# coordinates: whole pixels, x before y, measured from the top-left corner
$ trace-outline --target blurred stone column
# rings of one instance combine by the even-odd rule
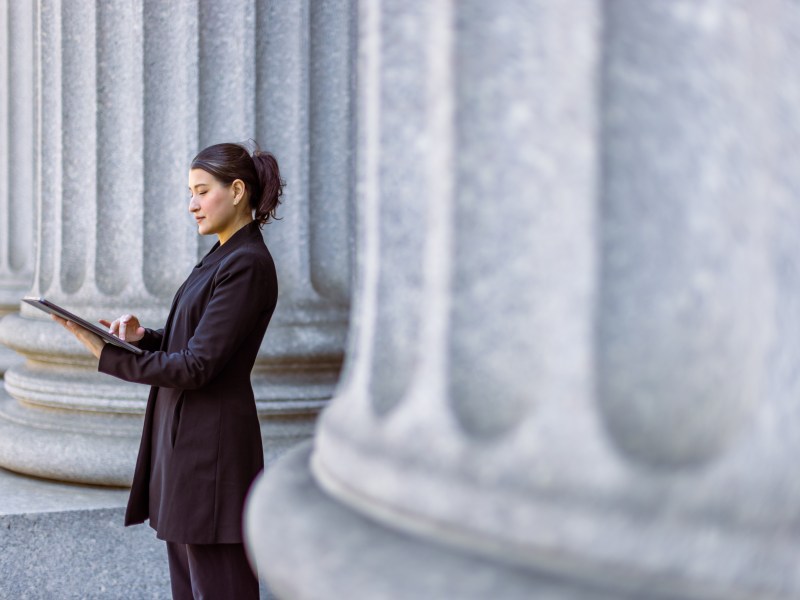
[[[795,564],[800,487],[789,474],[800,433],[796,404],[798,347],[794,327],[776,329],[775,313],[792,323],[798,292],[792,252],[797,213],[790,205],[796,178],[792,170],[799,121],[790,109],[797,99],[797,76],[791,62],[798,28],[797,10],[788,3],[550,2],[362,2],[360,15],[359,130],[359,253],[351,348],[337,395],[320,420],[315,441],[281,459],[256,485],[247,509],[248,546],[274,591],[282,598],[374,597],[389,598],[793,598],[800,590]],[[779,204],[786,222],[774,221]]]
[[[36,100],[35,3],[4,0],[0,5],[0,138],[0,317],[18,310],[20,298],[30,289],[34,262],[34,213],[36,182],[34,177],[36,168],[34,148]],[[0,378],[10,365],[21,363],[21,356],[0,345]]]
[[[774,123],[762,118],[769,107],[758,88],[769,80],[773,64],[752,38],[762,12],[768,15],[776,3],[766,1],[758,10],[734,1],[728,8],[645,6],[630,0],[609,3],[606,18],[609,35],[606,48],[602,220],[602,277],[598,326],[598,395],[604,421],[615,443],[631,459],[662,467],[702,464],[724,449],[753,414],[763,373],[763,359],[770,332],[763,319],[770,310],[774,284],[768,271],[765,240],[772,199],[765,186],[765,151]]]

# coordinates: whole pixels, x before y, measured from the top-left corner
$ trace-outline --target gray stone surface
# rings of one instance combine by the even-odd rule
[[[0,516],[5,517],[39,513],[116,509],[127,503],[128,490],[93,486],[83,486],[24,476],[4,469],[0,469]]]
[[[103,380],[91,387],[86,386],[86,377],[74,372],[56,372],[52,377],[61,379],[61,394],[56,394],[49,388],[39,395],[25,391],[25,403],[21,403],[0,388],[0,454],[7,469],[42,477],[100,485],[127,486],[131,482],[142,429],[142,419],[137,401],[117,393],[126,389]],[[264,445],[265,463],[269,464],[298,442],[308,439],[312,432],[316,405],[300,416],[292,406],[284,413],[262,413],[261,426]],[[86,395],[78,397],[82,403],[64,403],[63,390],[69,390],[70,385]],[[10,372],[5,387],[17,390],[17,372]]]
[[[101,412],[82,412],[70,409],[23,405],[0,389],[0,453],[4,467],[18,472],[65,481],[73,481],[103,485],[126,486],[131,482],[142,429],[141,416],[137,414],[108,415]]]
[[[128,495],[127,490],[61,483],[22,476],[0,469],[0,600],[167,600],[171,598],[167,557],[164,543],[155,537],[155,532],[146,524],[125,528],[123,524],[124,508]],[[273,599],[264,583],[260,586],[262,600]]]
[[[122,524],[127,491],[65,484],[24,477],[0,469],[0,598],[9,600],[108,599],[171,599],[165,547],[146,525],[124,528]]]
[[[37,164],[34,149],[36,130],[35,114],[36,110],[35,30],[36,6],[35,2],[5,2],[0,5],[0,29],[3,33],[0,43],[0,317],[19,309],[19,300],[30,287],[33,274],[34,260],[35,207],[34,184]],[[5,348],[0,348],[0,376],[9,368],[19,363],[21,357]]]
[[[297,368],[297,386],[302,388],[307,375],[318,378],[326,375],[330,393],[342,362],[349,306],[350,252],[349,208],[353,194],[353,181],[348,172],[350,159],[348,149],[353,122],[339,120],[350,118],[352,63],[348,48],[352,41],[351,16],[348,11],[335,9],[345,5],[340,1],[311,2],[304,0],[286,4],[263,2],[257,13],[257,94],[256,138],[264,148],[275,153],[286,185],[278,215],[282,219],[264,227],[265,240],[275,259],[280,284],[278,304],[267,334],[268,343],[264,348],[266,364],[285,366],[288,373]],[[313,23],[319,23],[319,13],[330,16],[323,35],[310,44],[310,29]],[[328,117],[336,121],[337,127],[322,127]],[[319,88],[331,90],[331,94],[319,95]],[[324,55],[326,69],[318,68]],[[312,155],[316,164],[310,167]]]
[[[35,115],[36,111],[35,30],[36,7],[34,2],[5,2],[0,8],[0,26],[4,32],[2,43],[3,65],[0,69],[0,178],[0,282],[0,310],[17,307],[20,293],[28,288],[33,274],[35,217],[34,188],[36,161],[34,146],[36,130]]]
[[[774,194],[766,194],[765,143],[763,110],[768,109],[763,88],[775,64],[768,54],[779,36],[759,26],[760,13],[746,2],[732,2],[724,8],[619,0],[608,5],[605,24],[608,31],[604,69],[603,174],[601,205],[601,280],[598,307],[598,402],[612,439],[629,458],[667,467],[701,463],[719,454],[752,418],[758,401],[771,329],[764,317],[773,309],[774,286],[767,242]]]
[[[144,220],[142,235],[146,241],[143,250],[143,280],[145,286],[160,298],[170,298],[186,276],[186,269],[202,256],[206,247],[198,244],[196,230],[187,220],[186,181],[185,172],[197,150],[198,131],[201,126],[197,110],[198,68],[197,64],[198,10],[195,2],[164,3],[160,2],[145,2],[143,6],[144,62],[146,66],[143,70],[145,100],[143,146],[144,174],[144,211],[148,218]],[[169,235],[165,235],[164,224],[170,224]]]

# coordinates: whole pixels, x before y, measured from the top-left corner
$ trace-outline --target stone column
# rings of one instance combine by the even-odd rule
[[[275,153],[286,183],[278,220],[264,227],[265,239],[275,259],[279,280],[279,301],[254,371],[253,383],[258,398],[265,401],[267,435],[272,442],[265,447],[268,461],[313,431],[313,417],[331,396],[341,368],[349,310],[351,267],[351,210],[353,187],[353,71],[355,40],[352,0],[301,1],[288,3],[258,2],[256,14],[256,80],[255,137],[263,147]]]
[[[362,2],[360,17],[359,253],[351,349],[336,396],[321,418],[314,442],[283,457],[256,485],[247,509],[248,546],[276,594],[286,599],[362,596],[388,598],[794,598],[800,590],[795,561],[800,490],[789,473],[800,425],[796,415],[796,300],[795,169],[797,78],[789,58],[796,49],[797,9],[785,4],[502,1],[474,2]],[[787,321],[776,331],[775,313]]]
[[[259,86],[252,3],[183,2],[169,5],[149,0],[140,6],[123,1],[106,2],[45,0],[41,4],[41,103],[39,248],[32,294],[45,296],[91,319],[134,312],[146,326],[161,327],[176,289],[215,240],[198,237],[187,210],[186,178],[191,157],[203,146],[225,140],[240,141],[254,136],[257,109],[269,115],[271,98],[253,91]],[[147,388],[98,375],[95,363],[79,343],[32,307],[23,306],[20,314],[0,321],[0,339],[28,359],[25,365],[7,372],[7,397],[0,401],[0,466],[56,479],[113,485],[128,485],[134,464]],[[268,459],[311,432],[316,412],[331,392],[341,357],[348,297],[299,296],[291,291],[292,268],[299,279],[312,261],[284,266],[281,252],[302,254],[315,237],[293,232],[307,227],[302,207],[309,204],[302,165],[285,174],[297,191],[287,197],[287,211],[299,211],[264,230],[274,252],[282,286],[279,314],[267,335],[253,377]],[[222,44],[219,26],[223,21],[241,28],[236,44]],[[281,138],[262,142],[284,163]],[[307,43],[308,19],[296,23],[298,40]],[[336,202],[347,204],[348,194],[337,185],[330,187]],[[335,229],[331,238],[347,241],[347,229]],[[308,71],[308,62],[295,65],[299,76]],[[335,107],[348,102],[347,86]],[[274,127],[282,132],[286,127],[275,116]],[[280,228],[291,233],[270,239]],[[302,153],[295,162],[309,160]]]
[[[770,139],[758,128],[775,126],[761,118],[765,105],[758,91],[771,67],[748,32],[736,23],[741,18],[756,25],[759,14],[736,2],[727,10],[697,7],[687,12],[624,1],[610,4],[607,11],[608,41],[606,49],[602,224],[602,287],[599,302],[598,395],[604,421],[614,441],[632,459],[666,467],[700,464],[718,454],[751,418],[763,373],[763,358],[770,333],[762,319],[770,310],[773,285],[766,266],[765,235],[771,199],[764,191],[764,143]],[[657,24],[662,17],[670,26],[663,29]]]
[[[20,298],[29,290],[33,273],[34,255],[35,153],[34,155],[36,98],[35,19],[35,7],[33,2],[8,2],[0,2],[0,29],[2,36],[0,43],[0,317],[18,310]],[[11,365],[20,363],[21,357],[4,347],[0,347],[0,377]]]

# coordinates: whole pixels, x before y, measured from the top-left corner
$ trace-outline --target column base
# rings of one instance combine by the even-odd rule
[[[24,405],[0,389],[0,466],[13,471],[55,480],[109,486],[128,487],[132,479],[142,426],[142,416],[95,414]]]
[[[6,371],[13,367],[19,366],[24,362],[24,358],[15,352],[7,348],[0,346],[0,378],[2,378]]]
[[[5,372],[10,368],[21,364],[24,362],[24,358],[19,354],[1,345],[0,346],[0,378],[2,378]],[[4,305],[0,301],[0,320],[7,315],[13,312],[17,309],[18,306]]]
[[[593,588],[581,582],[504,564],[439,545],[390,529],[355,512],[327,496],[313,480],[309,466],[312,443],[308,442],[290,451],[257,480],[246,506],[246,534],[249,552],[254,556],[261,574],[280,598],[287,600],[328,600],[332,598],[381,598],[387,600],[440,600],[444,598],[524,600],[535,598],[550,600],[620,600],[638,598],[667,598],[663,596]]]
[[[0,388],[0,466],[9,470],[48,479],[105,486],[130,487],[141,436],[143,416],[134,414],[91,413],[47,408],[20,403]],[[265,464],[270,464],[294,446],[310,438],[314,430],[316,414],[286,415],[261,415],[261,425]]]
[[[59,406],[57,397],[45,382],[35,394],[26,389],[29,401],[18,401],[0,386],[0,467],[21,473],[49,479],[98,485],[128,487],[131,483],[143,425],[144,401],[131,398],[121,400],[119,390],[112,389],[103,399],[102,390],[91,390],[93,395],[82,398],[89,409],[78,410],[73,397]],[[318,406],[296,407],[295,403],[259,402],[259,412],[266,465],[270,464],[289,449],[313,435]],[[23,370],[10,370],[13,389],[27,388]],[[116,409],[124,412],[100,412],[100,404],[104,404],[109,411]]]

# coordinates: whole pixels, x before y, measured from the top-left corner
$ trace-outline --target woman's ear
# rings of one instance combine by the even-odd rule
[[[245,188],[244,182],[240,179],[237,179],[232,182],[231,186],[234,196],[234,205],[238,205],[244,196]]]

